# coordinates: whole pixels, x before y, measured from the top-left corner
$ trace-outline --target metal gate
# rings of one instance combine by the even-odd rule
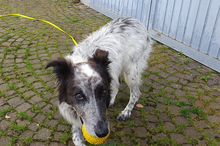
[[[146,26],[151,37],[169,46],[178,51],[180,51],[184,54],[201,63],[219,72],[220,72],[220,6],[220,0],[90,0],[90,7],[100,12],[109,17],[114,19],[122,16],[135,18],[141,21]]]

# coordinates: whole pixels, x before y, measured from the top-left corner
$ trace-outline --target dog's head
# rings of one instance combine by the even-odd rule
[[[99,137],[103,137],[107,135],[109,127],[109,123],[106,116],[106,111],[109,105],[110,99],[110,89],[111,77],[109,73],[109,64],[110,62],[108,58],[108,52],[99,49],[93,54],[92,58],[89,58],[87,62],[83,62],[75,64],[73,64],[70,60],[63,58],[54,59],[47,64],[46,68],[50,67],[54,67],[54,72],[58,80],[58,87],[57,87],[60,104],[63,102],[65,102],[73,107],[73,108],[81,118],[87,130],[91,135]]]

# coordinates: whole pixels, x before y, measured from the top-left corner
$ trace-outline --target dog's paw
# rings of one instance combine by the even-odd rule
[[[117,117],[118,120],[122,121],[126,121],[130,118],[131,112],[129,111],[122,111]]]

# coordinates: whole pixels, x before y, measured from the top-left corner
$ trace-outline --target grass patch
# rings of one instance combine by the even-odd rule
[[[189,117],[190,113],[190,109],[189,109],[185,107],[180,110],[180,111],[183,116],[187,118]]]
[[[33,140],[33,138],[31,137],[27,137],[27,138],[23,140],[24,145],[30,145],[30,144]]]
[[[7,132],[7,131],[0,129],[0,137],[5,136]]]
[[[15,121],[12,121],[10,127],[12,127],[10,128],[19,132],[22,132],[27,129],[27,125],[16,125]]]
[[[27,119],[29,122],[32,118],[32,117],[27,115],[26,112],[20,112],[18,113],[18,117],[19,117],[23,119]]]
[[[206,117],[204,112],[203,112],[201,107],[197,107],[189,108],[183,107],[180,111],[183,116],[187,118],[188,118],[191,113],[199,115],[202,119],[205,119]]]
[[[6,113],[12,109],[12,107],[8,107],[7,109],[2,109],[0,112],[0,117],[4,116]]]
[[[71,138],[70,134],[68,133],[63,134],[65,135],[60,135],[58,139],[59,139],[61,143],[66,144],[66,141],[70,138]]]

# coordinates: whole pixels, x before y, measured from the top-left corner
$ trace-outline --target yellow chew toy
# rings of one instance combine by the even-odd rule
[[[83,134],[86,140],[90,143],[95,145],[99,145],[103,143],[108,137],[110,134],[110,128],[108,134],[104,137],[101,138],[95,137],[89,134],[90,133],[86,130],[85,125],[86,124],[83,124],[82,129]]]

